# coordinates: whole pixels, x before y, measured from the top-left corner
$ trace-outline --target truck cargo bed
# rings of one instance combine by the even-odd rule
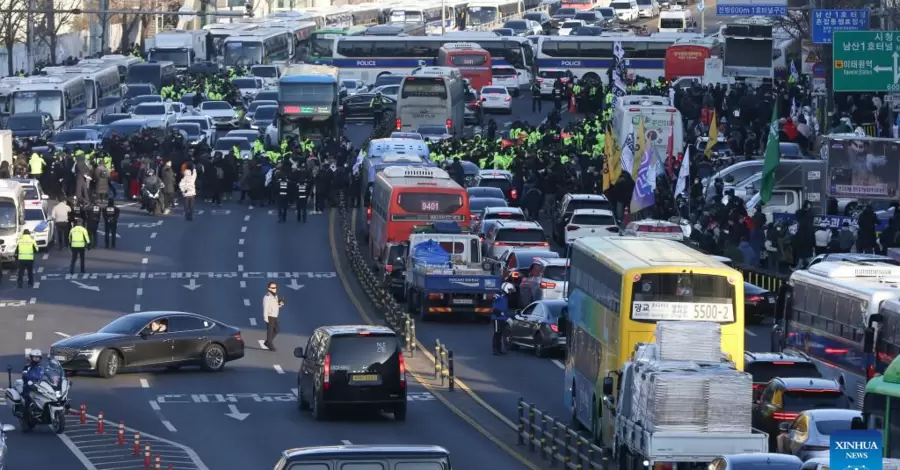
[[[677,432],[663,431],[651,432],[627,419],[618,419],[619,444],[625,444],[632,452],[642,455],[645,459],[657,462],[709,462],[721,455],[748,453],[768,453],[768,434],[757,430],[744,433],[740,432]]]

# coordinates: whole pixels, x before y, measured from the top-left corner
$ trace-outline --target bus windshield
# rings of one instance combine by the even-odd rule
[[[335,85],[331,84],[311,83],[313,84],[287,83],[282,83],[279,87],[279,102],[306,103],[330,104],[334,101],[335,95]]]
[[[54,120],[58,121],[63,119],[63,101],[62,92],[58,90],[40,90],[38,91],[17,91],[13,93],[12,108],[13,113],[47,112],[52,116]]]
[[[253,65],[263,63],[263,45],[261,41],[249,42],[241,41],[225,42],[224,62],[226,66]]]
[[[190,53],[188,50],[180,49],[154,49],[149,52],[148,60],[159,62],[162,61],[172,61],[176,67],[187,67],[190,62]]]
[[[498,20],[498,11],[497,7],[489,7],[469,6],[467,9],[468,16],[470,24],[474,26],[490,23]]]

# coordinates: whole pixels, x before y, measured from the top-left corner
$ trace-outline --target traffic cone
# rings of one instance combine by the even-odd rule
[[[144,467],[146,468],[150,468],[151,466],[151,448],[150,444],[146,444],[144,454]]]
[[[101,410],[98,414],[97,434],[104,434],[104,414]]]
[[[134,438],[133,456],[139,456],[140,454],[140,435],[139,433],[135,433]]]
[[[124,422],[120,422],[119,425],[118,429],[117,444],[121,446],[125,444],[125,433]]]
[[[85,423],[86,425],[86,404],[82,403],[80,406],[80,424],[84,425]]]

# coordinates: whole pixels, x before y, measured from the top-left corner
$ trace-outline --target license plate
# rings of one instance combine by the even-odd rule
[[[65,361],[67,360],[66,356],[54,356],[54,359],[58,361]]]
[[[351,375],[350,380],[353,383],[358,382],[362,382],[366,383],[371,382],[376,382],[379,380],[379,376],[376,374],[354,374],[356,375]]]
[[[768,300],[770,304],[774,304],[776,303],[776,299],[774,298],[769,298]]]
[[[454,298],[456,299],[452,299],[452,303],[456,305],[470,305],[474,303],[474,299],[465,299],[467,298],[458,299]]]

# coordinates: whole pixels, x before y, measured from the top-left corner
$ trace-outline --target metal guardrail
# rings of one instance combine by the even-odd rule
[[[782,285],[788,282],[790,278],[789,274],[774,272],[764,268],[748,265],[736,263],[732,263],[734,269],[742,273],[745,282],[748,282],[762,288],[774,293],[778,293]],[[706,251],[701,249],[696,242],[686,240],[685,244],[699,251],[706,253]]]
[[[443,386],[446,380],[449,391],[455,390],[455,379],[454,358],[453,351],[448,349],[446,345],[442,344],[438,338],[435,343],[434,380],[440,379],[441,386]]]
[[[563,469],[584,470],[604,470],[608,462],[607,453],[574,430],[563,424],[558,420],[519,398],[518,403],[518,418],[517,423],[518,445],[523,446],[527,445],[530,452],[539,452],[542,459],[550,461],[550,468],[556,468],[559,463]]]

